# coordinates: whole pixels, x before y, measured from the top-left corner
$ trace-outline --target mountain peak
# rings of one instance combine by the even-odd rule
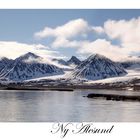
[[[93,59],[94,58],[99,59],[97,58],[105,59],[109,59],[103,55],[99,54],[95,53],[97,54],[92,54],[91,57],[90,55],[88,59]]]
[[[17,58],[16,57],[16,61],[25,61],[29,59],[29,58],[36,59],[41,58],[41,57],[31,52],[29,52],[25,54]]]
[[[71,64],[78,65],[82,62],[75,56],[73,56],[70,58],[71,59],[66,62],[71,65]]]
[[[77,57],[76,56],[72,56],[71,59],[77,59]]]
[[[5,57],[1,57],[0,60],[1,61],[5,61],[12,60]]]
[[[25,54],[20,57],[31,57],[38,58],[39,56],[31,52],[29,52]]]

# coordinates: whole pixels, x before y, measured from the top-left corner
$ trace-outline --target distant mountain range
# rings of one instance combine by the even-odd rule
[[[30,52],[26,54],[19,57],[14,60],[11,60],[7,58],[1,58],[0,61],[0,80],[3,81],[22,81],[29,80],[42,77],[53,76],[61,75],[65,74],[67,69],[63,69],[63,65],[64,67],[66,66],[71,68],[70,71],[69,75],[66,77],[69,79],[77,79],[82,78],[80,79],[94,80],[103,79],[112,77],[116,77],[124,75],[128,74],[127,73],[126,69],[131,66],[135,64],[139,65],[140,67],[140,62],[136,62],[138,63],[132,61],[128,62],[129,61],[123,62],[115,62],[101,55],[97,54],[92,55],[83,61],[80,61],[77,57],[73,56],[67,61],[66,61],[62,59],[53,59],[49,62],[43,60],[45,59],[33,53]],[[56,63],[61,65],[61,67],[58,66],[60,65],[55,65]]]
[[[140,68],[140,61],[138,61],[130,60],[132,61],[128,60],[130,61],[121,62],[120,65],[122,65],[125,69],[129,69],[132,68],[130,69],[136,68]]]
[[[51,59],[54,61],[58,63],[59,64],[67,66],[73,66],[71,65],[75,66],[79,65],[81,62],[77,57],[73,56],[67,61],[66,61],[62,59]]]
[[[81,62],[77,57],[73,56],[72,56],[70,60],[67,61],[68,65],[75,65],[76,66],[80,64]]]
[[[52,58],[52,61],[57,62],[59,64],[63,65],[68,66],[68,65],[67,61],[66,61],[62,59],[58,59],[54,58],[53,60]]]

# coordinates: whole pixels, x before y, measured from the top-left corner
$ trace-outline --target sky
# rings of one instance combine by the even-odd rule
[[[123,60],[132,57],[140,56],[140,10],[119,10],[121,9],[115,10],[116,9],[110,10],[91,9],[85,10],[74,9],[68,10],[54,10],[56,9],[40,10],[8,10],[0,10],[0,56],[14,59],[28,52],[32,52],[44,57],[49,58],[58,58],[69,59],[73,54],[81,59],[85,59],[92,54],[98,53],[112,59],[113,61]]]

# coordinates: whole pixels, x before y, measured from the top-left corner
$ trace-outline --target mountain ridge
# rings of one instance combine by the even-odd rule
[[[127,73],[123,67],[119,64],[104,56],[99,54],[93,54],[83,61],[80,61],[77,57],[73,56],[67,61],[62,60],[64,59],[58,59],[54,58],[54,61],[58,61],[63,64],[63,65],[68,63],[69,62],[68,66],[75,63],[76,67],[69,69],[63,68],[53,64],[45,62],[46,63],[42,62],[43,58],[33,53],[29,52],[19,57],[14,60],[10,60],[6,59],[4,65],[2,65],[2,61],[0,61],[0,65],[4,66],[0,69],[0,79],[7,79],[15,81],[22,81],[30,79],[48,76],[59,75],[63,75],[65,72],[65,70],[68,70],[72,73],[66,77],[69,78],[84,78],[90,80],[95,80],[108,78],[112,77],[116,77],[127,74]],[[32,60],[33,61],[28,61],[28,60]],[[7,64],[5,63],[8,62]]]

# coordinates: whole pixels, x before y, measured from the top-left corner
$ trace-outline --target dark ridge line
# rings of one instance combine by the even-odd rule
[[[27,88],[23,87],[4,87],[6,88],[2,88],[2,90],[41,90],[39,91],[43,90],[42,91],[48,90],[55,91],[75,91],[73,89],[67,88],[44,88],[32,87],[34,88],[30,87],[25,87]]]

